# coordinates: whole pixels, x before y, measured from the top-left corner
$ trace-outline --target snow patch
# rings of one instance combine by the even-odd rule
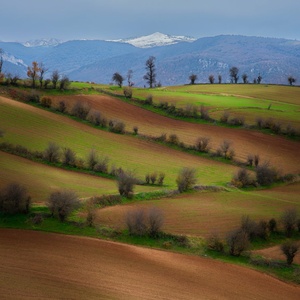
[[[183,36],[176,36],[168,35],[158,32],[157,32],[150,35],[139,37],[127,39],[111,40],[107,40],[113,42],[117,42],[128,43],[136,47],[141,48],[149,48],[153,47],[170,45],[175,44],[182,42],[193,42],[197,39],[191,37]]]

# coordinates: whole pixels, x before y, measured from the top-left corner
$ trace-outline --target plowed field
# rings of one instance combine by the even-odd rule
[[[0,291],[1,299],[148,299],[266,299],[287,299],[291,300],[300,298],[300,287],[285,283],[267,275],[241,267],[193,256],[188,256],[161,251],[142,248],[94,239],[29,231],[0,229],[0,260],[1,264],[0,281]]]

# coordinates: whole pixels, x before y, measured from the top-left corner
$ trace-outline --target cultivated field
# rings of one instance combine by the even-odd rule
[[[232,174],[236,172],[237,167],[174,150],[164,146],[129,136],[120,135],[100,130],[78,122],[66,117],[51,113],[22,103],[7,99],[2,97],[0,100],[0,111],[3,116],[3,125],[0,126],[5,130],[5,135],[3,141],[21,145],[33,150],[43,151],[52,140],[62,147],[69,147],[75,151],[79,157],[84,159],[91,149],[95,149],[100,155],[110,157],[109,166],[113,165],[135,171],[142,180],[148,172],[166,172],[165,184],[169,187],[175,187],[175,180],[180,168],[185,167],[194,167],[198,169],[199,184],[219,184],[223,185],[231,180]]]
[[[270,190],[266,190],[247,192],[236,191],[226,192],[199,192],[186,195],[180,195],[173,198],[145,201],[139,203],[110,207],[98,210],[97,217],[98,224],[104,224],[119,228],[125,228],[125,218],[127,212],[138,208],[157,207],[163,211],[165,219],[164,227],[164,231],[177,234],[184,234],[202,236],[208,236],[215,231],[223,237],[231,230],[238,227],[240,224],[242,216],[248,215],[253,219],[257,221],[262,220],[268,220],[272,218],[279,219],[284,210],[291,207],[296,207],[300,212],[300,201],[299,197],[300,191],[300,183],[290,185],[281,187],[277,187]]]
[[[0,292],[2,299],[59,299],[189,299],[253,299],[257,298],[269,300],[284,299],[295,300],[300,298],[300,287],[287,284],[267,275],[242,267],[228,264],[199,257],[183,255],[94,239],[28,231],[0,229],[0,255],[1,259]]]
[[[153,94],[153,101],[156,103],[163,102],[167,102],[183,108],[190,104],[198,106],[203,105],[208,107],[210,112],[210,116],[218,120],[224,111],[230,112],[230,117],[239,116],[244,116],[246,124],[254,125],[257,117],[261,117],[265,119],[271,118],[285,126],[291,124],[300,130],[299,102],[300,92],[300,87],[293,87],[273,85],[247,85],[241,84],[235,85],[227,84],[217,85],[201,84],[199,85],[191,85],[168,87],[164,87],[153,90],[145,89],[134,89],[134,97],[145,99],[149,94]],[[111,88],[116,92],[121,94],[121,91]]]
[[[88,102],[92,108],[101,112],[106,118],[122,120],[126,125],[126,129],[130,132],[135,125],[139,128],[139,133],[154,136],[159,136],[163,133],[169,134],[176,134],[180,140],[187,144],[194,145],[198,137],[203,136],[210,137],[212,147],[215,151],[224,139],[231,141],[238,159],[245,161],[249,154],[259,154],[262,160],[269,161],[274,165],[285,172],[300,173],[299,142],[289,140],[281,136],[268,135],[253,130],[239,129],[235,129],[204,124],[197,124],[168,118],[154,113],[147,110],[121,101],[113,97],[102,95],[94,95],[90,96],[84,95],[76,96],[61,96],[54,100],[57,102],[63,100],[71,107],[78,101]]]

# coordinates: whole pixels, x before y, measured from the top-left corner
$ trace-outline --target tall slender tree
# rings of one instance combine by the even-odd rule
[[[232,84],[233,83],[237,83],[239,78],[238,74],[239,70],[237,67],[232,67],[229,72],[230,74]]]
[[[150,89],[151,87],[152,89],[156,82],[156,77],[155,58],[154,56],[150,56],[146,62],[146,67],[147,73],[143,76],[144,80],[146,80],[149,85]]]
[[[38,64],[35,60],[34,62],[33,60],[31,68],[30,66],[28,66],[27,71],[27,75],[32,81],[32,88],[35,88],[36,84],[37,83],[35,83],[38,77],[38,73],[40,72],[40,69]]]

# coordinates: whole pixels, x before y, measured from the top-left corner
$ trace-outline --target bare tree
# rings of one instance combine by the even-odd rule
[[[210,84],[214,84],[215,80],[214,75],[210,74],[212,75],[209,75],[208,79],[209,79]]]
[[[128,86],[131,87],[135,84],[132,82],[133,72],[131,69],[129,70],[128,70],[127,74],[127,78]]]
[[[2,73],[3,61],[3,54],[4,52],[2,48],[0,48],[0,75]]]
[[[248,247],[249,245],[249,241],[248,234],[244,231],[240,229],[236,229],[238,230],[231,231],[227,236],[227,243],[229,247],[229,251],[230,255],[235,256],[240,256],[244,250],[245,251]]]
[[[195,149],[200,152],[208,152],[210,148],[209,143],[210,145],[210,138],[208,137],[199,137],[196,141],[195,145]]]
[[[198,78],[199,77],[195,74],[192,74],[189,76],[190,84],[195,84],[195,82]]]
[[[36,81],[38,77],[38,73],[40,72],[40,69],[38,64],[35,60],[34,62],[33,60],[31,68],[29,65],[27,68],[27,75],[32,81],[32,88],[35,88],[36,84],[35,81]]]
[[[218,78],[218,83],[221,84],[222,82],[222,77],[219,73]]]
[[[68,190],[62,190],[51,193],[48,199],[47,204],[48,207],[53,216],[57,216],[61,222],[64,222],[69,215],[76,209],[80,207],[80,202],[77,195],[74,191]]]
[[[221,153],[222,156],[226,159],[231,158],[234,154],[232,147],[231,149],[232,142],[228,140],[223,140],[223,141],[220,145],[217,151]]]
[[[149,85],[150,89],[151,87],[152,89],[156,82],[156,77],[155,58],[154,56],[150,56],[146,62],[146,64],[145,62],[147,73],[143,76],[144,80],[146,80]]]
[[[243,82],[245,84],[249,83],[248,82],[248,75],[244,73],[242,76]]]
[[[48,161],[48,162],[55,163],[59,162],[60,156],[60,148],[57,144],[53,142],[49,142],[49,143],[46,149],[44,150],[43,155],[44,159]]]
[[[72,149],[68,148],[64,148],[63,150],[63,154],[62,163],[65,165],[70,166],[74,166],[76,161],[76,155],[74,151]]]
[[[229,72],[230,74],[232,84],[233,83],[237,83],[239,78],[238,74],[239,70],[237,67],[232,67]]]
[[[152,207],[148,212],[149,231],[150,236],[152,237],[156,237],[159,233],[160,232],[164,222],[164,216],[161,210],[155,207]]]
[[[262,80],[262,77],[259,73],[259,77],[258,75],[256,82],[258,83],[256,84],[260,84]]]
[[[118,189],[121,196],[129,197],[132,195],[133,191],[134,188],[137,182],[137,180],[133,172],[127,171],[122,171],[118,173],[117,181]]]
[[[123,76],[117,72],[113,74],[112,79],[121,89],[124,80]]]
[[[43,63],[42,61],[39,65],[39,76],[40,88],[42,88],[43,84],[44,76],[45,74],[48,70]]]
[[[286,209],[283,213],[281,217],[281,221],[286,235],[287,237],[291,237],[294,230],[295,230],[297,222],[297,212],[296,208],[289,208],[291,209]]]
[[[65,75],[63,75],[60,81],[59,87],[61,91],[62,90],[67,89],[70,84],[70,82],[69,78]]]
[[[296,82],[296,80],[293,76],[289,76],[288,79],[289,84],[292,85],[294,85],[292,84]]]
[[[287,263],[289,265],[291,265],[295,256],[298,251],[300,247],[300,244],[294,241],[288,241],[281,245],[281,250],[286,257]]]
[[[27,214],[29,212],[31,201],[31,197],[29,196],[25,187],[17,183],[11,183],[6,186],[0,190],[0,212],[2,212],[10,214],[23,213]]]
[[[56,89],[57,83],[59,80],[60,76],[58,70],[54,70],[51,75],[51,79],[53,86],[54,89]]]
[[[197,181],[196,176],[196,170],[192,168],[185,167],[180,170],[176,180],[177,185],[179,193],[190,190],[196,182]]]

